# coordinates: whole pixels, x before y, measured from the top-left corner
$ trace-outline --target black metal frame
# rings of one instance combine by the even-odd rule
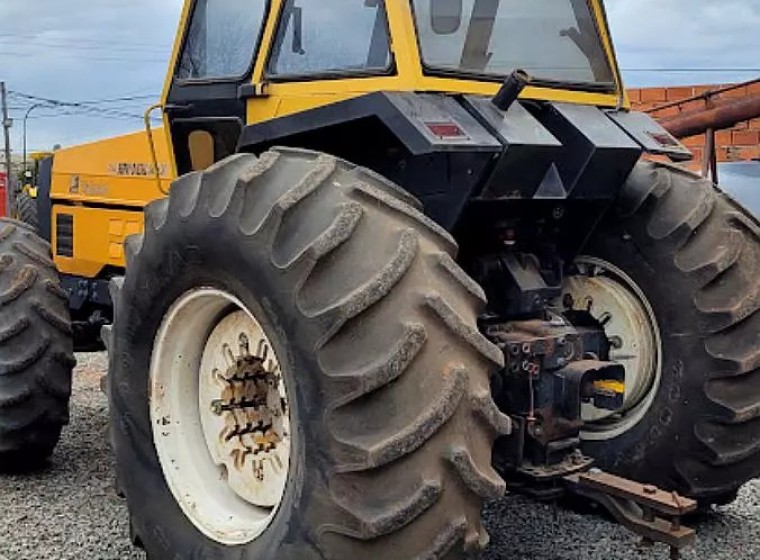
[[[37,180],[37,210],[39,231],[39,235],[44,239],[50,242],[52,241],[52,200],[51,196],[53,167],[55,154],[40,161],[38,165]]]

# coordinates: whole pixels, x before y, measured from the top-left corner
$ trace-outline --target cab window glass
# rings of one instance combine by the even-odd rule
[[[517,69],[523,69],[539,80],[579,84],[610,85],[614,83],[614,76],[588,0],[460,0],[413,0],[414,9],[422,57],[427,68],[436,71],[457,74],[505,76]]]
[[[265,17],[268,0],[197,0],[194,10],[177,73],[178,79],[210,79],[242,76],[251,66]]]
[[[286,0],[269,67],[269,74],[275,76],[294,76],[337,73],[375,73],[387,70],[391,64],[387,17],[384,2],[380,0]]]

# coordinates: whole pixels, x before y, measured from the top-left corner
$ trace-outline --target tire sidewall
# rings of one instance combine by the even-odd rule
[[[679,488],[683,485],[676,470],[672,469],[680,450],[690,446],[694,437],[694,427],[698,419],[694,412],[709,409],[702,389],[707,379],[710,358],[705,351],[702,318],[693,300],[701,286],[676,266],[673,259],[678,247],[666,241],[642,240],[643,218],[633,217],[620,226],[607,219],[583,253],[611,263],[626,273],[646,296],[657,321],[661,337],[661,376],[651,406],[637,423],[621,435],[604,441],[583,441],[584,451],[596,459],[599,466],[644,482],[651,482],[667,488]]]

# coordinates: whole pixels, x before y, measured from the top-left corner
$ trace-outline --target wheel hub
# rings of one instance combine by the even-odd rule
[[[251,339],[256,330],[246,312],[239,311],[222,320],[208,339],[201,364],[202,377],[199,403],[204,431],[209,451],[215,463],[222,468],[232,489],[243,499],[258,506],[269,507],[276,505],[284,489],[285,479],[282,475],[285,470],[290,450],[287,400],[283,388],[279,363],[266,338]],[[253,349],[250,340],[256,340]]]
[[[660,333],[654,313],[643,292],[630,277],[613,265],[599,259],[581,256],[576,263],[578,274],[567,278],[563,287],[563,306],[567,309],[588,312],[602,327],[609,342],[610,349],[608,359],[622,364],[626,371],[626,384],[624,404],[622,410],[612,413],[589,406],[584,407],[583,416],[587,430],[584,434],[584,439],[608,439],[626,431],[641,419],[651,405],[659,386],[661,370],[661,354]]]

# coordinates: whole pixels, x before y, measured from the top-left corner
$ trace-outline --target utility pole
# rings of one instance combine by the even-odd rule
[[[48,105],[45,103],[35,103],[26,111],[23,122],[23,171],[25,175],[28,170],[27,155],[27,125],[30,114],[36,109]]]
[[[2,124],[4,131],[4,140],[5,144],[4,148],[6,168],[6,212],[10,213],[12,209],[11,205],[13,201],[12,188],[11,154],[10,137],[10,130],[12,126],[12,122],[8,114],[7,95],[5,82],[0,81],[0,103],[2,106]]]

